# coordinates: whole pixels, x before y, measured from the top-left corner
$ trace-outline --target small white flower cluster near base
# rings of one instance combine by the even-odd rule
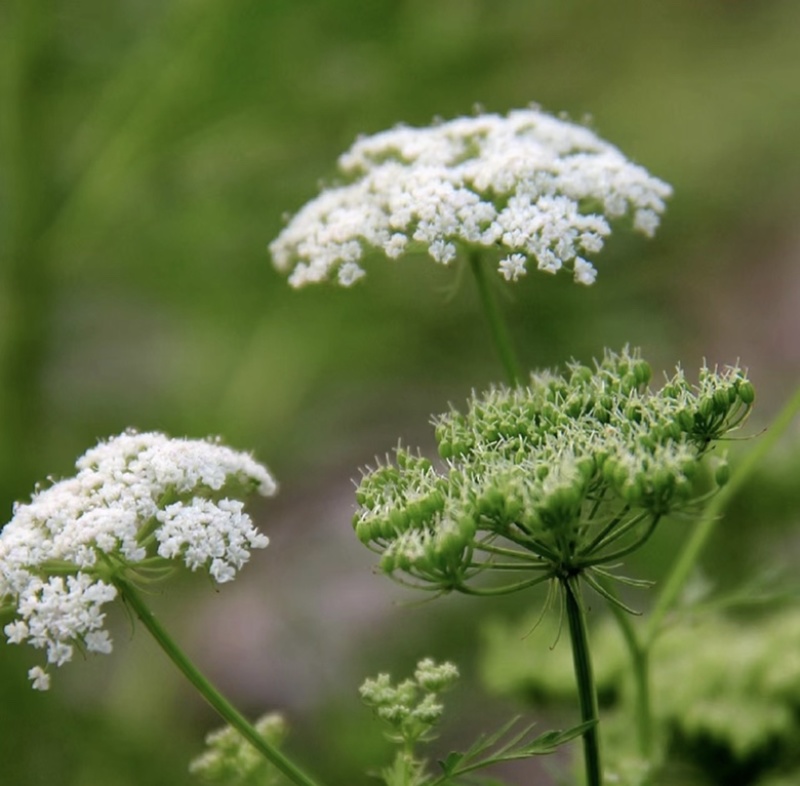
[[[209,441],[170,438],[160,433],[138,433],[129,431],[91,449],[76,462],[77,475],[36,492],[30,503],[16,505],[13,517],[0,534],[0,609],[14,609],[17,618],[3,628],[9,643],[27,643],[46,650],[48,665],[61,666],[72,658],[76,646],[82,651],[108,653],[112,647],[101,608],[118,594],[112,578],[129,568],[133,571],[163,566],[167,560],[179,559],[193,571],[203,566],[218,583],[230,581],[249,558],[251,549],[267,547],[268,538],[256,530],[237,497],[255,491],[270,497],[278,488],[268,470],[248,455]],[[35,688],[42,690],[49,688],[49,675],[39,665],[28,672]]]
[[[620,151],[587,128],[533,109],[512,111],[507,117],[491,114],[456,119],[426,128],[399,127],[358,140],[339,160],[339,167],[348,183],[327,189],[298,212],[269,247],[277,269],[291,272],[289,282],[296,287],[325,280],[335,271],[340,285],[350,286],[365,274],[359,263],[367,253],[378,250],[393,260],[408,252],[425,251],[437,262],[447,265],[457,257],[458,247],[496,249],[502,257],[497,270],[508,282],[526,274],[528,261],[534,260],[539,270],[554,273],[563,267],[571,269],[577,283],[593,284],[597,270],[583,257],[599,252],[611,229],[608,221],[631,214],[634,228],[650,237],[655,231],[672,187],[627,160]]]

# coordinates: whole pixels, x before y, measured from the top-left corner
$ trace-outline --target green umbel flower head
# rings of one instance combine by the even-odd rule
[[[432,739],[432,730],[441,718],[444,708],[437,695],[453,686],[459,675],[457,667],[450,662],[437,663],[428,657],[418,663],[413,677],[393,686],[389,673],[382,673],[373,679],[367,679],[360,688],[361,699],[391,728],[390,739],[401,742],[410,743]]]
[[[609,352],[591,368],[573,362],[562,375],[548,372],[532,375],[527,387],[499,387],[471,398],[466,414],[454,410],[434,420],[441,464],[398,448],[395,460],[365,473],[358,488],[354,528],[360,540],[381,555],[380,568],[387,574],[421,588],[477,594],[507,592],[555,578],[564,579],[578,575],[606,595],[596,578],[607,575],[607,567],[643,544],[663,516],[687,509],[695,500],[693,477],[711,445],[744,422],[754,399],[753,387],[740,368],[701,369],[698,384],[691,386],[680,369],[657,391],[649,390],[650,368],[637,352],[626,349],[619,354]],[[477,576],[489,570],[517,579],[498,583],[477,583]],[[728,477],[724,463],[715,472],[718,486]]]
[[[290,782],[269,762],[235,729],[227,726],[209,733],[206,738],[207,750],[192,761],[189,768],[190,772],[198,776],[202,783],[224,786],[286,786]],[[279,748],[284,742],[288,733],[288,727],[282,716],[276,713],[270,713],[259,719],[254,726],[260,735],[270,744]]]

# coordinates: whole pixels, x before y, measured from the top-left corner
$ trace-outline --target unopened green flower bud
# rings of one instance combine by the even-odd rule
[[[602,470],[603,477],[606,482],[611,484],[615,484],[617,476],[617,470],[619,463],[617,459],[609,455],[603,463]]]
[[[674,471],[666,467],[660,467],[654,473],[652,479],[653,490],[655,494],[662,497],[670,493],[674,488],[676,479]]]
[[[357,513],[353,518],[353,524],[357,538],[364,544],[368,544],[373,540],[372,527],[370,522],[362,520],[360,516]]]
[[[755,396],[754,386],[749,381],[745,380],[740,382],[738,388],[738,396],[741,401],[746,404],[749,405],[753,403]]]
[[[636,374],[632,372],[629,372],[624,375],[620,381],[620,390],[624,393],[629,393],[635,390],[639,387],[639,382]]]
[[[392,551],[386,551],[381,556],[378,567],[380,571],[388,575],[392,574],[397,567],[397,563]]]
[[[477,509],[480,514],[489,517],[500,516],[504,508],[504,499],[502,493],[495,487],[491,487],[484,492],[478,499],[477,505]]]
[[[625,502],[632,506],[640,504],[644,496],[644,486],[643,481],[639,478],[634,477],[629,480],[627,480],[619,486],[619,492]]]
[[[717,486],[722,487],[726,485],[730,478],[730,468],[727,461],[721,461],[716,468],[714,476]]]
[[[676,416],[676,421],[684,432],[689,433],[694,429],[696,420],[693,413],[685,409],[678,412]]]
[[[570,379],[569,381],[571,386],[585,385],[590,382],[593,377],[593,370],[586,366],[576,366],[571,371]]]
[[[637,386],[642,386],[648,384],[652,377],[652,370],[649,364],[643,360],[639,360],[634,363],[633,372],[637,382]]]
[[[406,509],[399,509],[395,508],[390,512],[381,529],[381,534],[385,537],[390,537],[394,534],[403,532],[407,529],[409,521],[409,516]]]
[[[561,485],[550,492],[542,505],[542,515],[545,521],[549,522],[550,526],[557,527],[566,523],[570,523],[575,519],[583,498],[582,489],[569,485]]]
[[[632,422],[639,423],[642,421],[642,408],[640,403],[636,401],[631,401],[625,408],[624,413],[626,418]]]
[[[698,412],[705,422],[709,421],[715,413],[715,404],[713,396],[706,396],[699,401]]]
[[[732,402],[731,401],[728,394],[733,390],[719,388],[713,393],[714,406],[715,412],[719,415],[726,415]]]
[[[450,520],[440,523],[435,540],[430,551],[431,562],[438,563],[443,559],[447,563],[463,551],[467,540],[461,530],[461,525]],[[475,532],[474,521],[471,529],[466,527],[472,536]],[[467,517],[466,521],[470,521]]]
[[[628,481],[630,477],[630,470],[619,462],[614,469],[612,483],[618,487],[624,486]]]
[[[422,514],[425,518],[430,517],[444,509],[445,503],[445,498],[442,492],[437,490],[421,501],[420,505]]]
[[[438,452],[440,457],[445,460],[451,458],[455,453],[453,449],[452,443],[445,438],[441,437],[437,434]]]
[[[566,407],[566,412],[570,418],[577,418],[584,412],[585,406],[583,401],[577,398],[572,398],[568,403]]]
[[[588,482],[595,474],[597,470],[597,462],[595,456],[588,455],[577,460],[575,464],[577,470],[583,479],[583,480]]]

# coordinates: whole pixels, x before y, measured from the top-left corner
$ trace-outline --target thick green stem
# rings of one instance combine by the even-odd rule
[[[800,410],[800,386],[794,393],[755,448],[749,452],[726,486],[713,497],[673,566],[656,601],[650,616],[644,646],[649,649],[661,628],[664,618],[674,606],[697,562],[727,504],[732,500],[748,478],[783,434]]]
[[[507,327],[491,291],[489,282],[479,252],[474,251],[469,254],[469,264],[475,278],[482,306],[486,315],[493,341],[503,363],[510,385],[517,385],[521,379],[520,368]]]
[[[574,576],[561,581],[566,600],[566,607],[581,716],[583,722],[592,721],[592,725],[583,733],[583,742],[586,777],[586,786],[602,786],[602,776],[598,724],[599,718],[598,703],[591,661],[585,610],[583,605],[578,577]]]
[[[133,610],[167,655],[204,698],[224,720],[234,728],[258,750],[262,755],[295,784],[299,786],[317,786],[316,782],[304,773],[283,754],[266,741],[229,701],[225,699],[179,648],[144,602],[136,589],[127,580],[118,577],[113,580],[124,599]]]

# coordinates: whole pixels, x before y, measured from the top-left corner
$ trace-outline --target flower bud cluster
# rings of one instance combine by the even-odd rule
[[[214,442],[171,438],[159,433],[139,433],[128,431],[88,451],[76,462],[77,475],[36,491],[30,503],[16,505],[13,517],[0,534],[0,610],[12,610],[17,617],[3,628],[10,644],[26,642],[46,650],[48,664],[59,666],[72,658],[75,647],[92,652],[111,652],[111,642],[104,628],[102,606],[117,597],[113,579],[124,571],[163,567],[177,559],[193,570],[202,567],[219,583],[230,581],[249,558],[251,548],[265,548],[269,539],[256,530],[237,497],[255,491],[270,497],[278,489],[268,470],[250,457]],[[39,666],[28,673],[37,688],[47,689],[50,677]]]
[[[206,737],[207,750],[190,763],[189,771],[201,778],[203,782],[223,786],[275,786],[286,783],[285,777],[252,746],[238,731],[229,725],[209,733]],[[254,723],[254,727],[261,737],[275,748],[280,748],[288,734],[288,727],[284,718],[278,713],[269,713]]]
[[[428,658],[418,663],[413,677],[393,686],[390,674],[383,673],[372,679],[367,679],[359,689],[362,700],[371,707],[377,716],[392,728],[392,739],[409,743],[430,738],[430,731],[439,720],[444,710],[443,706],[438,700],[438,694],[452,687],[460,675],[456,666],[448,662],[439,664]]]
[[[700,462],[712,443],[739,426],[749,412],[755,394],[741,368],[701,369],[698,385],[691,385],[680,370],[657,391],[649,389],[650,369],[637,352],[626,349],[618,354],[608,352],[593,368],[573,363],[564,374],[533,374],[527,387],[499,387],[471,398],[466,414],[454,410],[434,420],[442,464],[438,465],[398,448],[395,461],[365,473],[358,488],[354,528],[360,540],[381,555],[380,567],[385,573],[410,578],[416,586],[466,591],[469,578],[486,568],[519,569],[548,569],[561,576],[616,560],[646,538],[661,517],[685,508],[696,497],[694,480]],[[726,481],[727,469],[723,462],[715,472],[721,486]],[[513,561],[501,566],[501,555]]]
[[[277,269],[291,272],[289,282],[296,287],[329,279],[334,272],[340,284],[348,287],[364,275],[360,260],[374,250],[394,260],[408,252],[425,251],[438,263],[447,265],[457,257],[459,248],[499,249],[498,273],[511,282],[526,274],[529,260],[550,274],[566,266],[580,284],[592,284],[597,272],[585,257],[601,251],[612,220],[631,214],[635,228],[648,236],[654,233],[672,188],[625,158],[620,151],[586,128],[533,109],[512,111],[507,117],[491,114],[460,118],[425,128],[398,127],[357,141],[338,161],[347,183],[326,189],[294,216],[269,248]]]

